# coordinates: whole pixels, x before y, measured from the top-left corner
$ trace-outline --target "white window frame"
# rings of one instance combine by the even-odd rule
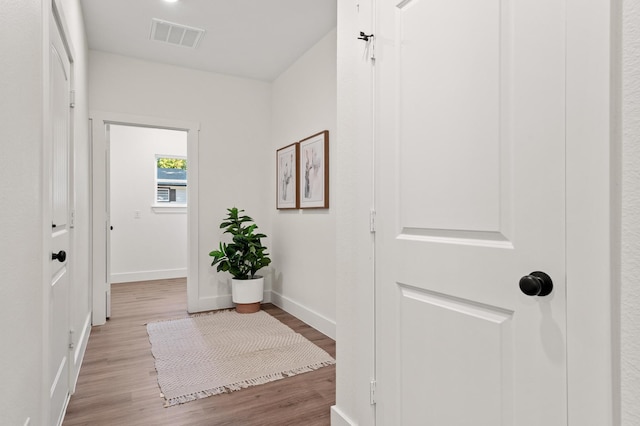
[[[186,203],[171,202],[171,201],[164,202],[158,201],[158,179],[157,172],[158,168],[157,163],[160,158],[164,158],[183,159],[188,161],[188,157],[184,156],[171,154],[155,154],[153,171],[154,177],[153,200],[151,207],[155,213],[182,213],[186,214],[187,210],[188,198]],[[184,188],[188,188],[188,176],[187,179],[187,186]]]

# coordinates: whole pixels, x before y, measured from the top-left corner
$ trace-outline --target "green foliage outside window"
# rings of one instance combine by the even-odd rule
[[[171,158],[158,158],[157,163],[157,168],[165,168],[180,169],[187,170],[187,159]]]

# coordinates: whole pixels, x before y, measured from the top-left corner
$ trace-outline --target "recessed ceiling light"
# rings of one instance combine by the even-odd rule
[[[164,0],[165,2],[170,3],[174,3],[178,1],[179,0]]]

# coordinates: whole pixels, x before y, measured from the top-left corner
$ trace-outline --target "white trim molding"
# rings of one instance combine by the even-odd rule
[[[80,333],[80,337],[74,343],[75,345],[72,358],[73,368],[70,370],[72,374],[70,386],[70,392],[71,394],[75,393],[75,389],[86,350],[91,330],[91,312],[89,312],[86,317],[83,327]]]
[[[357,423],[353,421],[347,416],[335,405],[331,407],[331,414],[330,421],[331,426],[357,426]]]
[[[156,270],[146,271],[140,271],[120,273],[111,273],[111,283],[119,283],[143,281],[167,279],[187,277],[187,268],[179,268],[177,269]]]
[[[179,205],[174,204],[172,205],[164,205],[154,204],[150,206],[152,211],[157,214],[187,214],[187,204]]]
[[[336,322],[309,308],[295,301],[272,290],[271,293],[271,303],[277,306],[334,340],[336,339]]]
[[[265,290],[262,303],[272,303],[288,313],[292,315],[334,340],[336,333],[336,322],[291,299],[271,290]],[[232,300],[232,294],[222,295],[203,297],[198,300],[197,312],[232,308],[235,306]]]
[[[197,309],[192,312],[202,312],[223,309],[229,309],[234,307],[235,305],[232,300],[232,294],[225,294],[227,295],[222,295],[201,297],[198,301]],[[263,299],[261,303],[271,303],[271,293],[269,290],[265,290],[263,294]]]
[[[567,167],[566,178],[567,198],[566,209],[567,337],[568,395],[568,426],[594,425],[611,426],[618,424],[619,377],[616,372],[619,354],[616,342],[619,306],[615,290],[618,286],[619,242],[616,233],[620,216],[620,202],[616,189],[619,185],[620,161],[616,153],[619,149],[618,87],[620,78],[619,63],[619,19],[618,1],[602,0],[567,0],[566,151]]]

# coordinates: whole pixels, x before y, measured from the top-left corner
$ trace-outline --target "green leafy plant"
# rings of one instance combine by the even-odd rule
[[[240,214],[245,212],[234,207],[227,210],[227,216],[220,225],[221,229],[225,229],[224,233],[232,234],[232,242],[228,244],[220,241],[219,250],[213,250],[209,254],[213,259],[211,266],[217,265],[217,271],[229,272],[234,278],[243,280],[254,278],[257,271],[271,263],[266,247],[262,245],[261,238],[267,238],[265,234],[253,232],[258,228],[251,217]]]

